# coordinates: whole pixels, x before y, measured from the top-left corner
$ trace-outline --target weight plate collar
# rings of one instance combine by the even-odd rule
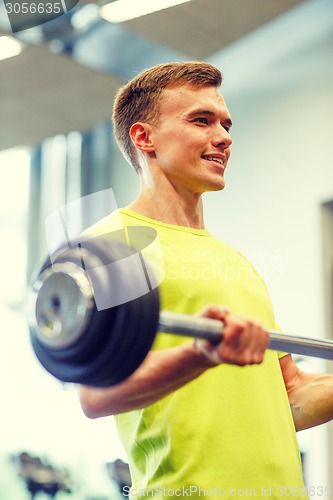
[[[34,283],[28,301],[28,314],[31,333],[37,337],[42,344],[55,348],[64,348],[74,343],[83,333],[92,313],[94,305],[93,291],[85,271],[77,265],[71,262],[62,262],[44,270]]]

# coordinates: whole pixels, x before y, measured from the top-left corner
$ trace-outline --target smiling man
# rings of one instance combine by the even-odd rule
[[[141,152],[149,154],[152,173],[164,178],[166,186],[172,187],[169,197],[183,196],[187,190],[187,200],[195,206],[203,192],[222,189],[224,185],[224,172],[226,168],[230,153],[231,138],[229,134],[231,119],[226,104],[216,88],[212,87],[207,87],[195,89],[189,86],[176,89],[166,89],[160,107],[161,119],[157,128],[151,128],[148,124],[140,122],[134,124],[131,128],[130,133],[133,141]],[[202,229],[202,221],[196,227]],[[164,214],[171,219],[172,215]],[[164,197],[167,193],[163,189]]]
[[[190,62],[158,65],[138,75],[120,90],[115,100],[113,118],[116,137],[122,152],[138,173],[141,187],[139,196],[129,206],[118,211],[124,226],[150,226],[157,231],[164,256],[165,278],[160,287],[161,309],[216,318],[224,322],[224,340],[216,346],[204,341],[193,342],[181,337],[159,334],[151,351],[141,366],[124,382],[109,388],[79,387],[82,409],[91,419],[115,414],[120,437],[128,454],[133,484],[131,495],[158,496],[225,497],[244,496],[246,492],[257,497],[283,498],[293,492],[293,498],[304,499],[307,495],[302,476],[301,464],[295,431],[323,423],[333,418],[333,376],[301,373],[294,364],[290,355],[267,350],[269,329],[276,329],[274,314],[265,284],[247,259],[235,249],[213,237],[205,227],[202,194],[223,189],[232,140],[230,134],[231,116],[219,90],[222,80],[220,71],[207,63]],[[92,235],[106,233],[116,228],[116,214],[112,214],[90,229]]]

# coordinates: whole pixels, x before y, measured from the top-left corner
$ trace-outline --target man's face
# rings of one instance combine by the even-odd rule
[[[231,118],[223,98],[216,87],[208,86],[196,89],[189,86],[180,86],[165,90],[160,105],[160,113],[158,125],[153,127],[151,137],[154,147],[154,154],[156,158],[158,167],[162,169],[165,175],[177,191],[184,190],[199,194],[208,191],[224,189],[224,174],[230,154],[230,146],[232,142],[229,132],[231,125]]]

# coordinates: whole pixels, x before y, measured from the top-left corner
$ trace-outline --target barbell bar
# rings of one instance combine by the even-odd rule
[[[159,327],[159,331],[167,333],[173,333],[184,336],[200,338],[208,340],[211,342],[216,343],[223,340],[223,331],[221,332],[221,322],[217,320],[213,320],[208,318],[194,317],[188,315],[169,312],[163,310],[160,314]],[[308,356],[331,360],[333,359],[333,342],[328,341],[297,336],[280,332],[276,330],[268,330],[269,338],[268,348],[273,350]]]
[[[122,243],[98,238],[60,250],[54,260],[47,259],[33,283],[29,294],[27,311],[31,343],[37,358],[48,372],[61,381],[102,387],[115,385],[129,377],[143,361],[151,348],[157,332],[204,339],[214,343],[223,342],[223,324],[217,320],[160,310],[160,304],[158,288],[149,286],[145,293],[137,294],[142,288],[142,276],[151,275],[143,262],[144,274],[133,258],[138,252]],[[269,330],[269,349],[333,360],[333,342],[296,336]],[[112,297],[113,307],[96,308],[96,295],[97,289],[99,296]]]

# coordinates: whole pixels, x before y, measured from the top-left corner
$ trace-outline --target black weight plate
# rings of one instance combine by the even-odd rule
[[[118,374],[120,378],[125,379],[138,368],[147,355],[154,341],[158,329],[159,313],[159,298],[158,289],[154,289],[144,296],[143,296],[141,301],[137,301],[133,306],[133,313],[135,309],[136,322],[135,329],[133,327],[132,341],[126,354],[126,365],[124,364],[122,369],[119,370]],[[106,386],[109,380],[105,380],[105,384]]]
[[[120,338],[123,344],[121,350],[114,351],[112,355],[106,350],[106,357],[104,359],[98,382],[99,386],[104,387],[116,384],[128,378],[140,365],[147,355],[153,343],[158,328],[159,310],[159,301],[158,290],[156,289],[143,296],[130,302],[130,316],[126,318],[126,327],[121,333]],[[90,383],[96,383],[94,380],[90,379]]]
[[[107,321],[111,322],[110,317],[110,311],[101,311],[98,316],[99,322],[97,326],[100,335],[96,336],[96,331],[94,335],[95,336],[89,335],[90,329],[87,324],[83,335],[74,342],[65,347],[53,346],[42,341],[35,332],[33,326],[30,329],[34,349],[39,343],[41,344],[38,350],[39,355],[43,357],[43,354],[47,356],[47,360],[52,359],[56,362],[61,363],[65,363],[67,360],[72,363],[92,355],[99,345],[103,346],[103,335],[105,331],[105,328],[98,328],[100,326]],[[61,265],[61,258],[63,258],[66,263],[70,262],[79,265],[81,264],[79,252],[79,248],[67,249],[60,259],[56,262]],[[42,273],[47,267],[48,261],[42,268],[41,271]],[[90,314],[94,315],[94,307]],[[66,289],[62,291],[62,296],[66,291]],[[43,293],[43,289],[38,293]]]
[[[87,385],[106,386],[113,385],[120,382],[132,374],[141,363],[146,356],[152,344],[156,334],[158,326],[159,312],[159,299],[158,290],[156,289],[117,308],[117,317],[109,331],[109,338],[106,342],[103,351],[98,353],[86,369],[84,376],[84,381]],[[94,324],[91,328],[95,329]]]
[[[129,308],[118,309],[117,321],[113,323],[113,330],[109,332],[109,338],[101,350],[82,362],[63,361],[55,360],[50,352],[38,343],[38,339],[33,338],[33,343],[36,355],[46,370],[61,381],[71,382],[100,387],[110,386],[119,383],[128,377],[135,371],[145,358],[154,340],[158,326],[159,306],[158,291],[156,289],[146,295],[128,303]],[[91,328],[108,328],[105,324],[106,315],[101,316],[98,312]],[[128,321],[129,317],[135,317],[135,321]]]
[[[32,345],[36,355],[40,362],[48,372],[58,379],[64,382],[83,383],[89,385],[89,376],[90,372],[95,373],[98,380],[98,372],[97,360],[99,355],[98,351],[92,351],[90,357],[86,351],[85,360],[79,360],[68,357],[64,359],[54,357],[55,351],[41,344],[36,336],[32,333],[31,338]],[[105,321],[110,310],[106,310],[102,314],[98,314],[98,321],[95,321],[94,326],[100,330],[105,331]],[[104,346],[98,346],[103,350],[104,350]]]
[[[105,346],[105,356],[102,355],[95,359],[96,362],[89,366],[91,373],[87,374],[90,384],[96,384],[104,386],[112,385],[121,381],[128,377],[141,363],[146,356],[152,344],[156,334],[158,326],[159,310],[159,299],[158,290],[156,289],[150,292],[122,305],[122,309],[117,311],[118,315],[117,321],[113,325],[113,329],[110,333],[110,337],[109,341]],[[103,239],[98,246],[99,250],[105,247],[107,252],[111,241]],[[133,280],[135,285],[135,276],[125,276],[126,280]],[[94,376],[93,371],[96,365],[98,369],[98,377]],[[120,254],[123,256],[124,252],[119,245]],[[142,280],[140,272],[137,277]]]
[[[104,386],[116,384],[128,377],[141,363],[146,356],[154,340],[158,326],[159,310],[159,303],[158,290],[156,289],[144,295],[129,302],[101,311],[94,308],[89,322],[83,334],[76,342],[65,348],[52,348],[40,343],[37,337],[31,332],[32,345],[38,358],[43,366],[54,376],[62,381],[80,383],[89,385]],[[132,254],[134,250],[118,241],[96,238],[84,242],[81,246],[75,245],[71,248],[66,248],[57,255],[56,262],[72,262],[82,267],[82,254],[85,267],[93,267],[97,257],[104,264],[109,264]],[[51,265],[48,258],[42,267],[41,272]],[[110,293],[114,292],[111,285]]]
[[[68,359],[72,361],[80,361],[90,357],[102,347],[105,342],[105,337],[108,333],[105,328],[101,328],[101,324],[112,324],[112,317],[116,316],[115,307],[110,315],[110,307],[108,310],[98,311],[95,308],[92,312],[93,318],[90,318],[90,322],[97,319],[98,325],[90,326],[90,324],[86,325],[85,330],[82,336],[72,343],[63,348],[56,346],[49,346],[45,348],[55,360],[62,362]],[[84,248],[80,248],[76,244],[71,248],[67,248],[59,253],[54,263],[73,263],[80,267],[85,266],[91,269],[96,263],[96,256],[98,257],[97,264],[102,265],[111,263],[119,259],[119,256],[129,253],[129,247],[123,248],[122,244],[113,242],[106,246],[104,241],[100,239],[96,240],[89,240],[84,243]],[[116,290],[111,285],[105,291],[105,295],[109,292],[115,294]],[[105,284],[98,284],[99,288],[105,287]],[[47,266],[47,264],[42,267],[43,271]],[[123,307],[121,305],[116,307]]]

